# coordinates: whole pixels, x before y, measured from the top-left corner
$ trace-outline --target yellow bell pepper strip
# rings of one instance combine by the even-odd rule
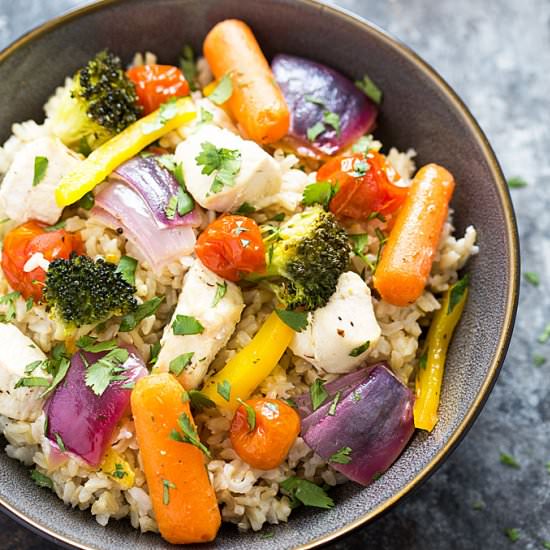
[[[121,164],[137,154],[147,146],[169,132],[189,122],[195,118],[196,114],[193,102],[190,98],[186,97],[181,99],[168,101],[157,110],[137,121],[93,151],[87,158],[80,163],[76,170],[68,174],[62,179],[55,192],[56,201],[59,206],[63,207],[74,203],[100,183]]]
[[[118,452],[111,448],[107,453],[100,467],[101,471],[108,475],[112,479],[120,485],[122,489],[127,490],[134,486],[135,480],[135,473],[130,465]]]
[[[433,318],[427,337],[425,351],[421,357],[416,380],[416,397],[413,411],[415,428],[432,431],[438,419],[437,413],[440,397],[440,393],[448,347],[455,329],[461,317],[468,294],[469,277],[467,275],[448,289],[442,301],[442,305]]]
[[[235,410],[239,405],[238,399],[246,400],[263,380],[268,376],[275,367],[293,338],[295,332],[278,317],[276,313],[272,312],[249,344],[241,350],[216,374],[206,383],[203,389],[203,393],[220,407]]]

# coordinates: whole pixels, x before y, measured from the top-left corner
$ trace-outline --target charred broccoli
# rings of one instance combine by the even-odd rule
[[[69,259],[57,259],[50,263],[43,292],[43,298],[53,314],[68,326],[78,327],[103,321],[114,315],[124,315],[135,310],[137,306],[137,302],[134,296],[135,287],[125,281],[122,274],[116,271],[117,266],[100,259],[95,261],[86,256],[78,256],[73,253]]]
[[[290,310],[301,306],[310,311],[324,306],[335,291],[339,277],[349,264],[350,256],[349,240],[344,229],[340,227],[332,214],[326,211],[320,206],[307,207],[303,212],[295,214],[278,228],[268,225],[261,226],[266,247],[267,280],[281,302]]]
[[[76,73],[72,80],[72,87],[67,87],[50,117],[52,131],[68,146],[78,148],[84,153],[95,148],[137,120],[140,114],[135,87],[122,68],[121,59],[105,49],[98,54]]]

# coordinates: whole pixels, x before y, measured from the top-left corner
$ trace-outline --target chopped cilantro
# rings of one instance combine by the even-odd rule
[[[159,130],[170,120],[174,118],[178,114],[177,102],[176,98],[172,98],[160,105],[158,114],[155,119],[150,122],[143,122],[141,125],[142,133],[145,135],[150,134]]]
[[[226,186],[232,187],[235,183],[235,178],[239,172],[241,167],[241,154],[238,149],[232,150],[225,148],[216,148],[211,142],[203,142],[201,145],[201,152],[196,156],[195,160],[198,165],[203,167],[201,171],[202,174],[210,175],[216,172],[213,179],[210,190],[213,193],[218,193]]]
[[[129,332],[137,327],[142,320],[154,314],[157,310],[164,299],[164,297],[153,297],[153,298],[139,305],[135,311],[128,314],[123,317],[122,318],[119,329],[120,332]]]
[[[204,327],[195,317],[191,316],[184,315],[178,314],[172,324],[172,330],[175,335],[189,335],[200,334],[204,331]]]
[[[216,283],[216,292],[212,303],[212,307],[215,307],[226,294],[227,292],[228,286],[226,280],[222,283],[224,284]]]
[[[507,528],[509,529],[505,529],[505,533],[511,542],[516,542],[520,537],[520,533],[518,529],[516,528]]]
[[[337,407],[339,401],[341,396],[341,392],[339,390],[335,395],[327,413],[327,415],[331,416],[335,416]]]
[[[39,184],[45,177],[49,162],[47,158],[42,156],[36,156],[34,160],[34,169],[33,180],[32,185],[33,187]]]
[[[205,395],[205,394],[198,390],[189,390],[188,393],[191,405],[195,410],[199,412],[207,408],[212,408],[216,406],[214,402]]]
[[[231,389],[231,384],[226,380],[225,379],[222,383],[218,383],[217,386],[217,392],[224,400],[228,402],[230,401]]]
[[[382,99],[382,92],[375,83],[371,80],[367,74],[365,74],[362,79],[355,82],[355,85],[370,99],[376,104],[380,104]]]
[[[545,326],[545,327],[543,331],[538,337],[537,339],[539,343],[546,343],[550,338],[550,323]]]
[[[18,291],[13,291],[3,296],[0,296],[0,304],[8,306],[4,317],[2,322],[9,322],[15,319],[16,315],[16,301],[22,294]]]
[[[15,389],[22,387],[47,387],[50,385],[50,381],[46,378],[42,377],[24,377],[20,378],[14,386]]]
[[[189,84],[190,90],[193,91],[197,90],[196,80],[198,71],[196,65],[195,60],[195,56],[192,47],[188,45],[185,45],[182,50],[182,53],[180,57],[179,62],[180,68],[185,78]]]
[[[250,214],[256,211],[256,208],[248,203],[249,202],[244,202],[236,211],[237,214],[244,214],[242,215]]]
[[[47,476],[42,473],[36,469],[31,471],[31,479],[40,487],[48,488],[53,490],[53,481]]]
[[[169,480],[163,479],[163,503],[164,505],[168,505],[170,501],[170,489],[175,489],[177,488],[175,484]]]
[[[350,455],[353,450],[349,447],[343,447],[337,451],[329,458],[329,462],[341,464],[346,464],[350,463],[352,459]]]
[[[357,357],[364,353],[366,351],[367,351],[370,345],[370,341],[367,341],[355,348],[350,351],[349,356],[353,357]]]
[[[320,379],[318,377],[310,387],[310,395],[312,407],[313,412],[316,410],[328,399],[329,395],[324,386],[324,382]]]
[[[324,109],[326,109],[326,106],[323,100],[320,99],[310,95],[306,95],[304,99],[308,102],[315,104],[323,108]]]
[[[124,255],[121,258],[115,271],[121,273],[122,278],[129,284],[133,286],[135,285],[135,273],[138,263],[136,259],[132,257]]]
[[[528,184],[522,177],[517,176],[510,178],[507,182],[509,187],[512,188],[522,188],[527,186]]]
[[[42,364],[42,360],[36,360],[26,365],[24,370],[25,374],[31,374],[37,368]]]
[[[93,363],[87,366],[85,377],[85,383],[97,396],[101,396],[105,391],[112,381],[116,381],[125,380],[121,374],[124,370],[122,366],[129,356],[128,350],[123,348],[113,348],[105,356]]]
[[[126,476],[128,475],[124,468],[122,464],[118,463],[115,464],[115,469],[111,474],[111,476],[117,479],[122,479]]]
[[[295,477],[290,477],[280,483],[280,487],[288,493],[293,500],[294,505],[301,503],[307,506],[329,509],[334,506],[334,502],[326,493],[323,488],[309,481]]]
[[[369,237],[368,232],[363,234],[351,235],[350,239],[352,243],[352,248],[354,255],[362,259],[365,263],[369,264],[368,260],[364,253],[364,248],[368,245]]]
[[[312,127],[308,128],[306,133],[308,141],[314,142],[319,135],[325,131],[325,125],[321,122],[316,122]]]
[[[464,277],[453,284],[450,290],[449,302],[447,310],[447,315],[450,315],[454,309],[462,300],[469,285],[469,274],[466,274]]]
[[[88,191],[85,195],[84,194],[78,202],[78,206],[83,209],[88,211],[92,209],[95,203],[95,199],[94,195],[92,191]]]
[[[58,447],[61,452],[65,453],[67,450],[64,443],[62,438],[59,433],[55,432],[54,436]]]
[[[373,137],[371,134],[367,134],[358,139],[353,145],[352,150],[355,153],[362,153],[366,154],[369,150],[373,141]]]
[[[106,351],[110,351],[116,348],[117,344],[115,338],[107,341],[97,342],[96,339],[88,336],[83,336],[77,340],[76,345],[81,349],[88,352],[94,352],[94,353]]]
[[[149,365],[153,365],[157,363],[159,353],[161,348],[160,341],[156,342],[150,346],[150,354]]]
[[[233,86],[231,78],[228,73],[221,78],[216,87],[213,91],[208,97],[208,99],[217,105],[221,105],[227,101],[231,96],[233,92]]]
[[[327,209],[331,200],[338,191],[339,187],[338,183],[334,184],[328,181],[319,181],[306,186],[303,193],[302,204],[307,205],[319,204],[323,205],[325,209]]]
[[[201,443],[196,429],[190,418],[186,413],[182,413],[178,419],[178,425],[182,433],[180,433],[177,429],[173,429],[170,435],[170,439],[180,442],[188,443],[193,445],[200,449],[206,456],[211,457],[210,451],[208,449],[205,445]]]
[[[538,274],[534,272],[524,272],[524,277],[527,282],[534,286],[539,286],[540,282],[540,278]]]
[[[533,353],[533,363],[535,367],[539,367],[543,365],[546,362],[547,358],[539,354],[535,353],[534,355]]]
[[[184,216],[193,210],[195,206],[194,200],[190,194],[182,189],[178,190],[176,206],[177,212],[179,216]]]
[[[500,456],[500,461],[501,463],[510,467],[518,469],[520,468],[520,464],[517,462],[515,458],[510,455],[506,453],[501,453]]]
[[[250,431],[254,430],[256,426],[256,413],[253,407],[244,401],[240,397],[236,400],[244,407],[247,417],[248,426]]]
[[[484,502],[480,500],[478,500],[472,503],[472,508],[477,511],[484,510],[486,506]]]
[[[180,355],[174,359],[169,363],[169,371],[176,376],[179,376],[187,366],[188,366],[194,355],[194,352],[188,352]]]
[[[275,308],[275,312],[282,321],[296,332],[301,332],[307,327],[308,323],[308,313],[296,311],[280,309],[281,308]]]
[[[340,133],[340,116],[336,113],[328,111],[323,112],[323,122],[327,125],[332,127],[335,131],[337,135]]]
[[[52,232],[57,231],[60,229],[64,228],[66,224],[66,220],[62,220],[59,222],[51,226],[43,228],[44,231],[47,232]]]
[[[202,107],[200,109],[200,123],[208,123],[212,121],[213,119],[213,114]]]

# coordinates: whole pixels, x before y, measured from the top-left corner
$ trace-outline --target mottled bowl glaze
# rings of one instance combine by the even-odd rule
[[[518,244],[514,214],[502,174],[488,142],[469,112],[443,80],[410,50],[374,26],[340,10],[308,0],[107,0],[56,19],[29,33],[0,54],[0,137],[2,142],[9,136],[11,122],[43,118],[42,106],[53,90],[98,50],[108,47],[129,61],[135,51],[154,51],[163,62],[175,63],[182,45],[189,42],[198,51],[207,32],[216,22],[229,17],[244,19],[253,29],[267,57],[281,51],[307,57],[329,65],[355,79],[367,71],[385,93],[377,135],[385,144],[404,149],[414,147],[418,152],[418,164],[435,161],[447,167],[456,176],[457,186],[453,202],[457,230],[460,235],[468,224],[476,225],[481,253],[470,261],[467,268],[472,277],[471,292],[463,317],[451,347],[443,385],[439,424],[431,435],[419,432],[393,467],[369,488],[349,483],[332,491],[337,505],[331,511],[297,510],[286,524],[268,528],[275,536],[267,540],[254,533],[242,534],[229,525],[222,529],[214,547],[228,549],[312,548],[377,517],[433,473],[465,433],[481,409],[495,381],[506,352],[514,320],[518,291]],[[68,509],[55,496],[35,486],[24,467],[1,452],[0,501],[5,511],[31,528],[63,544],[79,548],[134,550],[170,547],[154,534],[140,535],[125,521],[110,523],[106,529],[99,526],[88,513]]]

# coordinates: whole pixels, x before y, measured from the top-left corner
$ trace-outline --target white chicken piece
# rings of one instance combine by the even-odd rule
[[[57,205],[55,198],[55,189],[66,174],[74,170],[81,161],[80,156],[69,149],[57,138],[51,137],[43,137],[26,144],[18,151],[0,187],[0,209],[11,219],[19,224],[34,219],[50,224],[56,223],[61,215],[63,208]],[[41,157],[48,160],[43,162],[45,169],[43,177],[37,184],[33,185],[35,170],[35,159]]]
[[[204,208],[221,212],[236,211],[244,202],[256,208],[262,208],[271,201],[271,197],[279,191],[281,184],[281,171],[278,163],[255,142],[243,139],[231,132],[211,124],[203,124],[187,139],[178,145],[175,153],[176,161],[182,165],[187,188],[196,201]],[[206,166],[198,163],[196,159],[203,149],[203,144],[210,144],[218,150],[238,151],[240,155],[240,167],[235,174],[232,185],[224,184],[219,191],[210,189],[219,171],[216,167],[210,174],[202,173]],[[216,166],[216,158],[212,158],[212,166]]]
[[[46,389],[42,387],[20,387],[16,389],[14,387],[21,378],[26,376],[25,367],[31,363],[45,360],[46,356],[30,338],[25,335],[13,324],[0,323],[0,414],[12,419],[24,421],[33,421],[41,414],[43,402],[39,396]],[[50,379],[39,366],[30,376]]]
[[[364,361],[370,349],[374,347],[381,335],[381,331],[374,314],[370,290],[362,278],[354,272],[345,272],[339,278],[336,290],[325,306],[309,313],[307,328],[294,336],[290,346],[293,353],[303,358],[318,368],[330,373],[343,373],[350,372]]]
[[[160,371],[170,371],[170,363],[184,354],[192,353],[191,358],[178,377],[186,389],[193,389],[200,385],[210,364],[220,349],[226,345],[240,319],[244,304],[242,293],[237,285],[218,276],[206,268],[199,260],[196,260],[184,277],[182,290],[171,321],[166,327],[161,342],[161,348],[156,364]],[[176,335],[172,326],[179,316],[186,316],[198,321],[203,328],[201,332],[196,334]],[[171,372],[179,370],[176,363]]]

